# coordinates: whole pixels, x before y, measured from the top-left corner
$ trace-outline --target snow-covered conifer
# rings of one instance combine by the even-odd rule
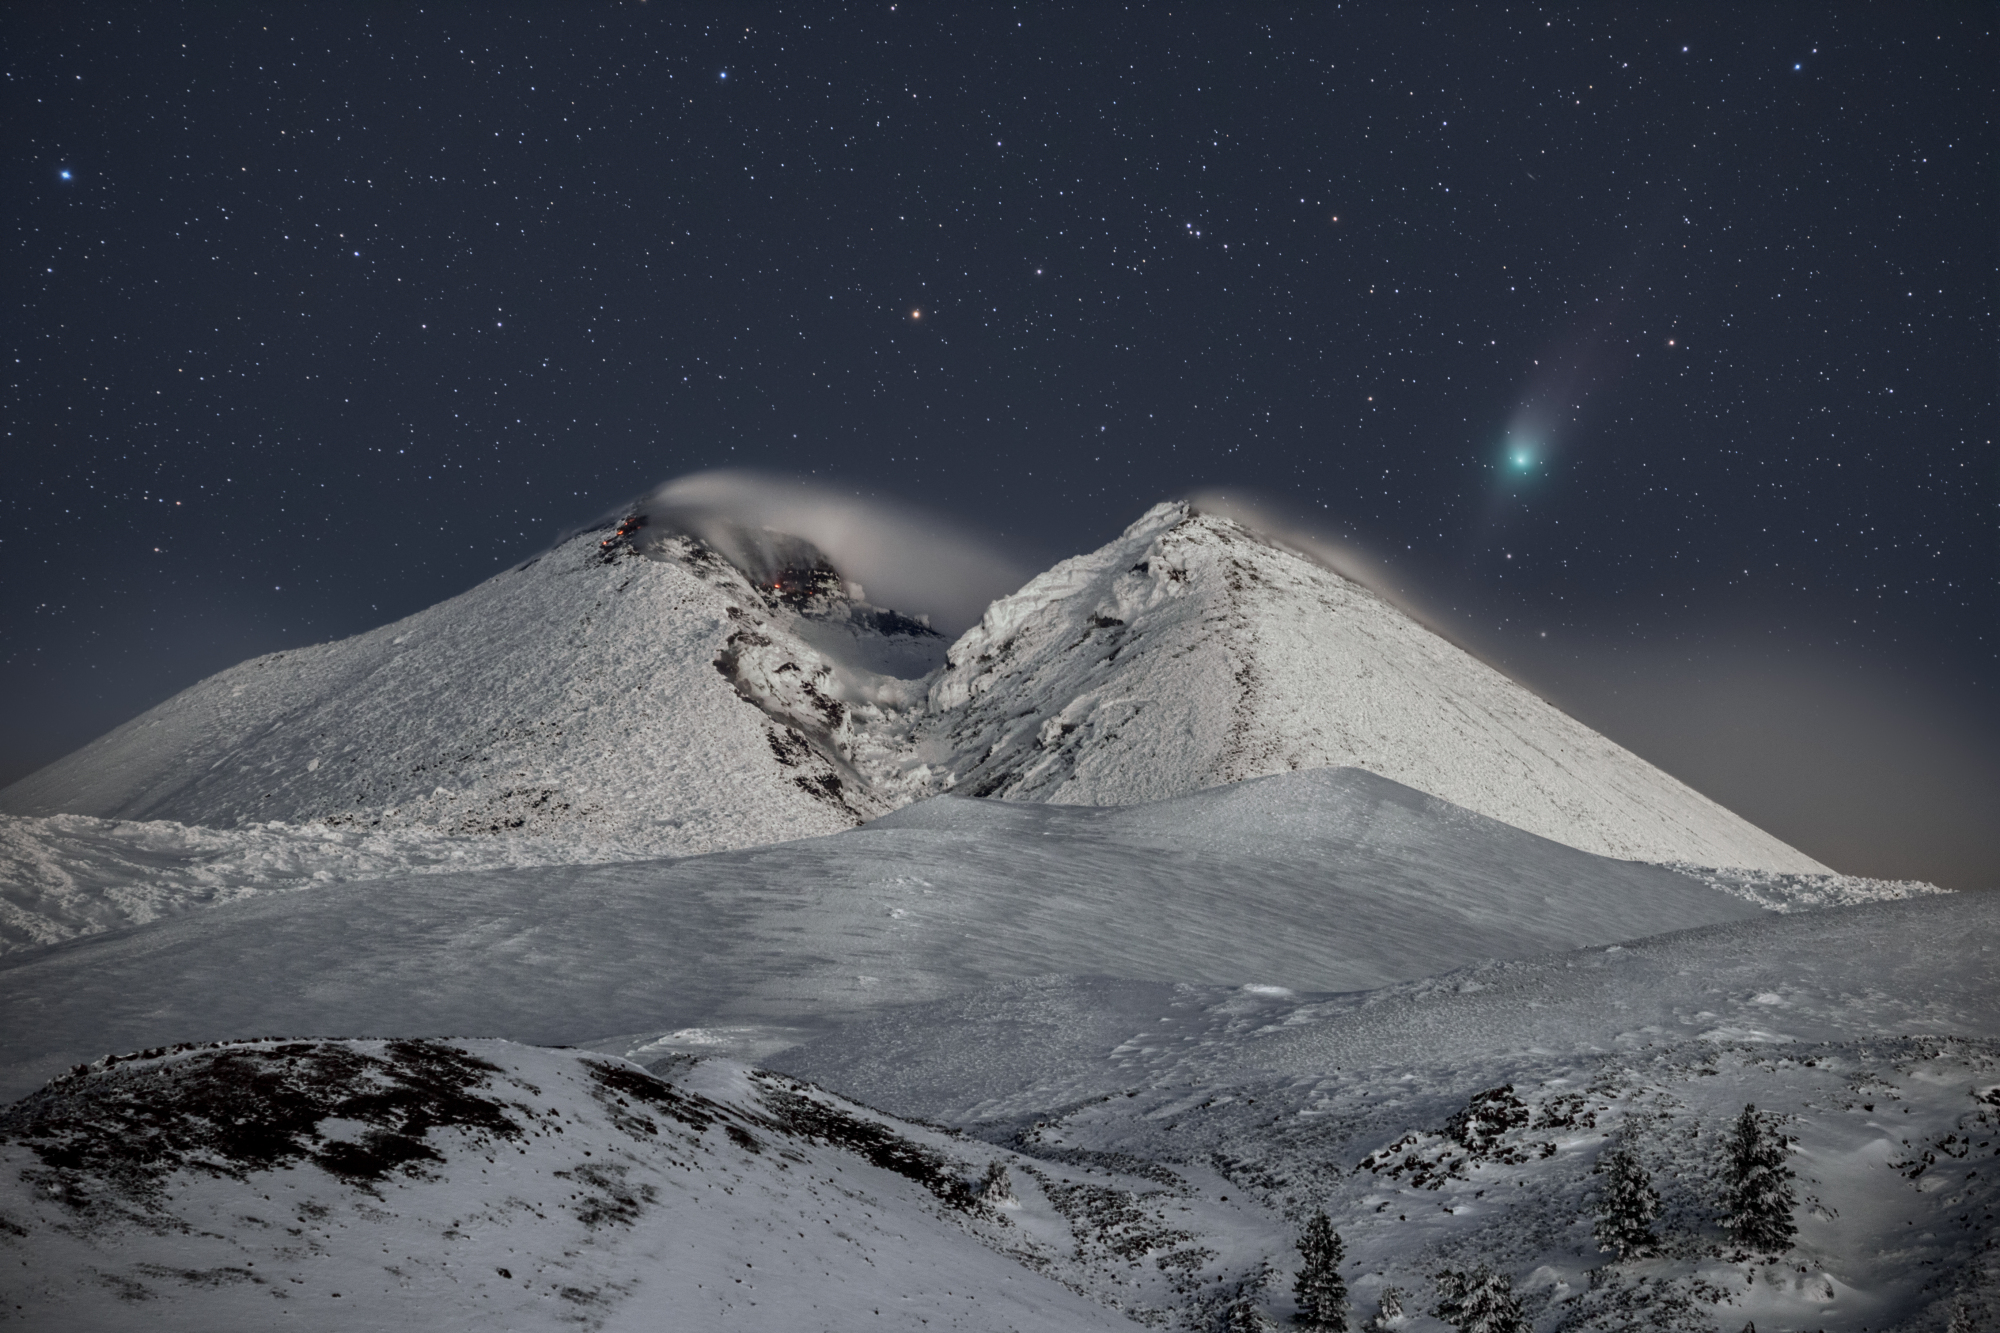
[[[1259,1306],[1254,1296],[1244,1296],[1237,1299],[1229,1308],[1225,1325],[1226,1333],[1274,1333],[1276,1326]]]
[[[1436,1276],[1440,1301],[1431,1313],[1463,1333],[1532,1333],[1531,1327],[1512,1291],[1510,1278],[1483,1265],[1469,1273],[1446,1269]]]
[[[1790,1140],[1778,1128],[1775,1116],[1758,1112],[1753,1104],[1746,1104],[1728,1137],[1725,1185],[1725,1223],[1744,1247],[1772,1255],[1789,1249],[1798,1229],[1791,1216],[1797,1200],[1791,1182],[1794,1174],[1786,1163]]]
[[[1406,1323],[1406,1315],[1403,1305],[1404,1292],[1400,1288],[1390,1285],[1383,1288],[1379,1294],[1377,1312],[1365,1326],[1369,1333],[1391,1333]]]
[[[1594,1215],[1594,1232],[1600,1248],[1614,1252],[1620,1261],[1652,1252],[1659,1242],[1650,1225],[1659,1213],[1659,1198],[1648,1173],[1627,1142],[1622,1142],[1604,1156],[1593,1170],[1605,1178]]]
[[[1302,1231],[1296,1244],[1303,1263],[1293,1286],[1298,1308],[1295,1322],[1317,1333],[1345,1333],[1347,1328],[1346,1309],[1348,1297],[1346,1286],[1338,1271],[1345,1247],[1324,1210],[1317,1210]]]
[[[1010,1176],[1004,1165],[996,1160],[988,1163],[977,1190],[981,1200],[990,1206],[996,1206],[1014,1200]]]

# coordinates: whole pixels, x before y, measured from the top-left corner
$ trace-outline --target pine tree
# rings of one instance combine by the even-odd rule
[[[1746,1104],[1728,1139],[1725,1192],[1726,1223],[1741,1244],[1754,1251],[1773,1255],[1789,1249],[1798,1229],[1791,1216],[1797,1200],[1791,1182],[1794,1175],[1786,1163],[1790,1140],[1776,1127],[1775,1117],[1758,1113],[1753,1104]]]
[[[1483,1264],[1471,1273],[1443,1270],[1436,1277],[1440,1299],[1432,1313],[1463,1333],[1532,1333],[1532,1329],[1511,1289],[1511,1279]]]
[[[996,1160],[988,1163],[977,1190],[980,1199],[991,1207],[1015,1200],[1009,1174],[1003,1164]]]
[[[1317,1333],[1346,1333],[1347,1289],[1338,1269],[1344,1254],[1344,1245],[1323,1209],[1316,1211],[1299,1236],[1297,1247],[1303,1262],[1293,1287],[1298,1309],[1295,1322]]]
[[[1650,1253],[1659,1243],[1649,1224],[1659,1215],[1659,1197],[1644,1166],[1638,1160],[1628,1143],[1622,1142],[1602,1159],[1593,1170],[1606,1177],[1594,1216],[1596,1238],[1601,1248],[1614,1252],[1619,1260]]]
[[[1405,1292],[1394,1286],[1385,1286],[1379,1294],[1377,1312],[1365,1326],[1369,1333],[1390,1333],[1404,1322],[1405,1314],[1402,1302]]]

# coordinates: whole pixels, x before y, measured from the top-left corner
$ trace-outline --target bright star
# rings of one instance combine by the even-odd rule
[[[71,170],[66,168],[59,171],[59,178],[66,181],[73,179],[73,175]]]

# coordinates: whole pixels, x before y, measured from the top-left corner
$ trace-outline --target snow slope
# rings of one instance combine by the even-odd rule
[[[1947,896],[1756,919],[1339,996],[1048,979],[862,1022],[792,1056],[961,1121],[961,1130],[900,1120],[781,1074],[670,1055],[657,1082],[617,1058],[486,1041],[255,1041],[97,1062],[0,1113],[0,1266],[18,1274],[0,1316],[31,1328],[443,1327],[1044,1328],[1255,1326],[1288,1318],[1296,1231],[1315,1208],[1334,1218],[1357,1317],[1400,1288],[1406,1329],[1442,1333],[1428,1311],[1439,1271],[1496,1264],[1541,1332],[1758,1327],[1913,1333],[1959,1315],[1976,1329],[2000,1306],[2000,1049],[1990,959],[2000,947],[2000,899]],[[1795,1140],[1797,1242],[1776,1261],[1745,1253],[1717,1223],[1723,1131],[1751,1100]],[[1619,1141],[1634,1147],[1662,1195],[1655,1254],[1617,1262],[1591,1236],[1595,1162]],[[1122,1039],[1049,1042],[1031,1019],[1098,1018],[1122,1010]],[[1009,1087],[1004,1081],[1052,1045],[1070,1054],[1062,1080]]]
[[[484,1035],[570,1045],[638,1033],[620,1052],[653,1043],[758,1056],[848,1015],[1054,971],[1200,984],[1256,982],[1313,990],[1358,990],[1475,962],[1761,915],[1763,909],[1667,869],[1594,856],[1473,814],[1358,769],[1287,774],[1149,806],[1100,809],[941,798],[832,837],[679,860],[384,878],[244,901],[0,959],[0,1096],[19,1094],[64,1066],[111,1051],[267,1032]]]
[[[2000,1317],[2000,894],[1937,896],[1727,923],[1625,944],[1500,963],[1345,996],[1046,977],[880,1014],[773,1058],[774,1065],[901,1114],[954,1122],[997,1146],[1076,1166],[1210,1166],[1246,1213],[1298,1224],[1323,1207],[1345,1240],[1356,1316],[1371,1314],[1384,1287],[1401,1287],[1412,1328],[1430,1333],[1434,1273],[1489,1263],[1511,1277],[1539,1331],[1728,1329],[1937,1330],[1958,1310],[1974,1329]],[[1798,1242],[1777,1262],[1744,1253],[1719,1224],[1721,1139],[1746,1102],[1776,1116],[1795,1142]],[[1635,1145],[1663,1199],[1657,1255],[1616,1263],[1591,1236],[1598,1156],[1619,1140]],[[1519,1120],[1481,1145],[1452,1130],[1472,1102],[1506,1088]],[[1272,1251],[1276,1274],[1251,1297],[1272,1318],[1288,1317],[1292,1255]]]
[[[0,955],[55,943],[63,939],[146,922],[194,909],[271,893],[293,892],[342,881],[399,875],[641,859],[657,855],[656,839],[644,833],[628,839],[510,833],[475,837],[448,835],[432,829],[284,824],[280,820],[225,830],[164,820],[124,822],[79,815],[24,817],[0,815]]]
[[[651,855],[697,852],[831,832],[887,807],[855,780],[843,752],[855,719],[896,696],[897,680],[868,668],[900,662],[919,675],[937,660],[943,641],[923,626],[830,596],[786,600],[688,539],[663,536],[640,554],[631,528],[584,534],[439,606],[351,639],[258,658],[207,679],[0,794],[4,809],[16,815],[76,814],[233,827],[272,821],[469,834],[556,834],[579,839],[643,841]]]
[[[1598,947],[1503,961],[1336,996],[1261,985],[1226,987],[1053,976],[1004,983],[934,1001],[877,1011],[766,1062],[905,1116],[963,1121],[1008,1116],[1142,1085],[1223,1085],[1344,1068],[1364,1084],[1384,1071],[1478,1069],[1559,1053],[1609,1055],[1723,1041],[1784,1047],[1872,1036],[1924,1034],[1980,1040],[2000,1039],[2000,894],[1955,894],[1729,922]]]
[[[273,1327],[480,1329],[1115,1329],[1126,1321],[1038,1269],[1062,1269],[1062,1218],[1025,1174],[1007,1195],[981,1196],[985,1163],[1015,1160],[985,1144],[887,1120],[787,1080],[714,1065],[674,1088],[626,1062],[500,1043],[266,1041],[153,1055],[77,1074],[0,1113],[0,1264],[10,1273],[0,1323],[36,1328],[241,1330]]]
[[[1099,551],[1064,562],[998,603],[949,650],[925,626],[867,605],[812,546],[783,534],[738,532],[720,547],[633,519],[608,536],[591,532],[428,611],[352,639],[258,659],[213,677],[0,793],[0,808],[17,815],[75,814],[232,827],[276,821],[491,836],[511,832],[615,840],[665,855],[747,846],[833,831],[943,790],[1063,804],[1130,804],[1300,768],[1361,767],[1523,829],[1601,855],[1779,874],[1826,874],[1825,868],[1576,722],[1341,575],[1230,520],[1165,503]]]
[[[1018,799],[1105,805],[1144,801],[1278,771],[1358,766],[1534,833],[1611,857],[1821,874],[1827,869],[1565,715],[1353,582],[1237,523],[1171,503],[1156,506],[1105,548],[1063,562],[990,608],[981,623],[954,643],[917,730],[920,755],[951,770],[960,791]]]

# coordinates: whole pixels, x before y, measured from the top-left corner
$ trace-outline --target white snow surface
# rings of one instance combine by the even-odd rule
[[[1861,902],[1889,901],[1950,892],[1928,882],[1830,874],[1807,874],[1700,866],[1682,862],[1667,863],[1667,867],[1776,912],[1808,911],[1830,906],[1849,905]]]
[[[697,1049],[759,1057],[852,1015],[1053,971],[1171,982],[1277,985],[1299,990],[1362,990],[1472,963],[1764,915],[1759,907],[1667,869],[1595,856],[1487,819],[1358,769],[1290,773],[1144,806],[1095,808],[942,797],[831,837],[675,860],[383,877],[240,901],[0,959],[0,1096],[19,1095],[66,1066],[113,1051],[276,1031],[333,1034],[468,1034],[575,1045],[639,1033],[625,1049]]]
[[[1297,1230],[1314,1208],[1334,1218],[1357,1317],[1397,1286],[1419,1333],[1444,1329],[1426,1316],[1437,1271],[1489,1262],[1511,1277],[1536,1330],[1710,1330],[1754,1319],[1760,1327],[1913,1333],[1961,1314],[1979,1328],[2000,1294],[1993,1211],[2000,1203],[2000,1018],[1989,960],[2000,950],[2000,899],[1947,895],[1743,921],[1503,964],[1343,996],[1044,976],[866,1016],[781,1059],[791,1076],[674,1054],[653,1061],[666,1086],[613,1056],[480,1042],[267,1040],[97,1062],[0,1113],[0,1264],[21,1274],[0,1317],[30,1328],[497,1327],[971,1328],[1220,1327],[1230,1311],[1286,1321]],[[1723,1133],[1753,1100],[1795,1140],[1798,1240],[1776,1262],[1743,1252],[1717,1223]],[[1663,1197],[1656,1254],[1615,1263],[1591,1237],[1595,1160],[1615,1141],[1633,1144]],[[1519,1105],[1519,1118],[1474,1150],[1453,1135],[1453,1116],[1496,1094]]]
[[[75,1076],[0,1114],[0,1259],[11,1273],[0,1323],[35,1328],[232,1331],[275,1327],[485,1329],[1085,1330],[1130,1327],[1116,1312],[1066,1286],[1065,1221],[1024,1173],[1007,1199],[987,1203],[974,1192],[986,1163],[1016,1160],[984,1143],[895,1122],[781,1078],[717,1064],[672,1088],[626,1062],[489,1041],[455,1043],[252,1042],[155,1056]],[[217,1112],[227,1106],[279,1132],[235,1138]],[[365,1159],[387,1138],[415,1155],[376,1173]],[[47,1156],[81,1143],[89,1155],[50,1162]],[[267,1118],[278,1093],[293,1119]]]
[[[887,807],[852,777],[841,750],[859,714],[897,697],[900,681],[824,655],[841,644],[884,639],[937,637],[842,634],[822,623],[811,626],[820,650],[789,632],[805,620],[733,568],[685,540],[655,543],[656,559],[601,531],[587,533],[431,609],[350,639],[257,658],[207,679],[4,791],[4,809],[17,815],[75,814],[232,827],[273,821],[485,835],[516,833],[645,843],[652,855],[698,852],[832,832]]]
[[[1608,856],[1801,875],[1829,871],[1564,714],[1343,576],[1233,521],[1173,503],[1157,506],[1105,548],[1064,562],[998,603],[940,659],[941,638],[870,606],[827,565],[826,587],[808,597],[761,567],[747,575],[696,539],[660,530],[585,534],[456,598],[367,635],[256,659],[213,677],[0,793],[0,809],[23,816],[70,814],[231,827],[275,822],[484,835],[549,833],[648,846],[654,855],[708,852],[830,832],[943,790],[1061,804],[1127,805],[1291,770],[1357,766],[1556,841]],[[759,559],[793,559],[810,546],[765,533]]]
[[[2000,1315],[2000,894],[1953,894],[1733,922],[1620,945],[1496,963],[1353,995],[1302,995],[1267,986],[1221,988],[1049,976],[879,1014],[772,1059],[781,1068],[902,1115],[944,1119],[996,1144],[1074,1167],[1217,1166],[1232,1198],[1295,1226],[1323,1207],[1344,1239],[1355,1316],[1371,1315],[1385,1286],[1401,1287],[1413,1330],[1443,1330],[1427,1316],[1437,1271],[1489,1263],[1510,1276],[1536,1330],[1711,1330],[1743,1327],[1842,1331],[1989,1328]],[[1797,1242],[1780,1256],[1747,1255],[1720,1224],[1725,1131],[1747,1102],[1774,1116],[1794,1142]],[[1592,1238],[1596,1158],[1618,1140],[1633,1144],[1663,1198],[1656,1254],[1617,1263]],[[1522,1105],[1519,1123],[1479,1151],[1454,1138],[1449,1123],[1476,1095],[1503,1088]],[[1280,1249],[1254,1304],[1283,1321],[1295,1258]]]
[[[0,815],[0,954],[44,946],[69,938],[144,923],[195,908],[354,880],[413,874],[641,859],[659,855],[654,839],[507,835],[455,836],[428,829],[285,824],[280,820],[223,830],[171,821],[110,820],[80,815],[29,817]]]
[[[592,533],[395,627],[226,671],[0,795],[0,1099],[0,1290],[0,1327],[228,1330],[273,1327],[916,1329],[1271,1328],[1290,1320],[1298,1229],[1323,1208],[1344,1240],[1353,1325],[1434,1333],[1437,1274],[1489,1263],[1510,1280],[1536,1333],[1765,1328],[1877,1333],[2000,1325],[2000,896],[1833,875],[1540,702],[1341,577],[1228,521],[1162,505],[1117,541],[999,601],[934,674],[943,641],[876,607],[790,537],[750,534],[762,563],[748,573],[672,531]],[[1791,1139],[1798,1236],[1780,1256],[1750,1255],[1720,1223],[1725,1131],[1751,1101]],[[1653,1253],[1615,1261],[1591,1234],[1603,1152],[1630,1146],[1662,1196]],[[1392,1287],[1405,1314],[1374,1319]]]
[[[1528,831],[1611,857],[1810,873],[1827,869],[1556,709],[1355,583],[1235,522],[1170,503],[1156,506],[1107,547],[1063,562],[990,608],[982,622],[955,643],[918,727],[923,757],[950,766],[961,792],[1095,805],[1130,803],[1291,769],[1358,766]]]

